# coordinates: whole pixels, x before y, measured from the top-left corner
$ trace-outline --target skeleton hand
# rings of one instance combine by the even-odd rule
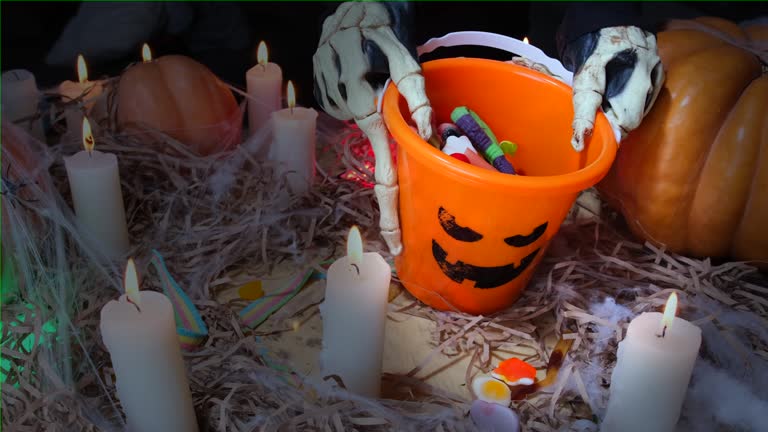
[[[576,71],[573,82],[573,98],[574,112],[572,145],[577,152],[583,150],[585,137],[592,133],[597,108],[601,106],[611,124],[620,129],[622,139],[632,130],[637,128],[654,103],[664,80],[664,72],[658,55],[655,36],[636,27],[609,27],[593,33],[586,34],[568,46],[563,54],[563,63],[566,68]]]
[[[327,113],[340,120],[354,120],[370,141],[376,158],[375,171],[376,184],[375,191],[381,212],[380,227],[391,253],[396,256],[401,252],[400,233],[398,213],[398,195],[397,176],[392,164],[387,130],[376,106],[376,95],[370,83],[366,79],[372,68],[366,52],[371,50],[371,42],[386,56],[392,81],[406,100],[420,136],[427,141],[432,135],[432,109],[424,89],[424,81],[419,64],[397,37],[391,28],[392,18],[387,8],[383,4],[372,2],[350,2],[341,4],[335,13],[325,20],[318,48],[314,56],[315,97]]]

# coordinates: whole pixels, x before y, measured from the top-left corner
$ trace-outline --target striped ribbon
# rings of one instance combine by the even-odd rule
[[[168,270],[161,254],[156,250],[152,250],[152,255],[151,263],[155,268],[159,274],[163,290],[166,296],[171,300],[174,310],[176,325],[181,347],[185,351],[193,351],[201,345],[208,335],[208,329],[201,317],[199,312],[190,299],[174,279]]]
[[[271,315],[282,307],[296,295],[312,278],[319,279],[326,279],[326,272],[318,272],[312,267],[310,267],[292,277],[277,293],[265,296],[256,300],[250,304],[239,313],[240,317],[240,322],[247,327],[254,328],[261,324]],[[334,260],[329,260],[321,263],[320,267],[327,272]],[[394,263],[391,258],[388,262],[394,273]]]
[[[274,294],[266,295],[256,300],[250,304],[239,313],[241,323],[247,327],[254,328],[264,322],[268,317],[281,308],[299,292],[316,273],[314,267],[310,267],[292,276],[283,287]],[[328,269],[333,261],[326,261],[320,264],[324,271]],[[324,273],[319,273],[320,277],[324,277]]]

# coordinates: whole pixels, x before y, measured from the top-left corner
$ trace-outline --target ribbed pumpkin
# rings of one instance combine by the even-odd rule
[[[170,55],[132,66],[121,75],[118,91],[118,124],[121,129],[139,129],[143,125],[159,130],[189,146],[196,153],[206,155],[228,149],[239,142],[241,127],[240,111],[232,93],[207,67],[188,57],[177,55]]]
[[[659,55],[666,72],[666,82],[652,110],[639,127],[623,142],[611,171],[598,187],[607,201],[621,211],[634,235],[678,253],[703,257],[727,257],[732,259],[768,261],[768,77],[758,55],[745,47],[754,48],[768,41],[768,26],[741,27],[729,21],[709,17],[688,21],[672,21],[658,36]]]

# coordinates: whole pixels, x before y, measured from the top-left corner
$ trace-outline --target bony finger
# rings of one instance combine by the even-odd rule
[[[575,120],[573,123],[573,133],[571,143],[572,147],[578,152],[582,151],[584,148],[584,143],[586,138],[591,132],[592,125],[589,123],[582,120]]]
[[[433,134],[432,121],[433,111],[430,105],[424,105],[412,113],[412,118],[417,127],[420,137],[425,140],[429,140]]]

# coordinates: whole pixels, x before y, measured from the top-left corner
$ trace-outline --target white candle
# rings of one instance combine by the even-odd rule
[[[82,131],[85,150],[64,159],[76,215],[89,241],[112,258],[123,257],[130,247],[117,159],[115,155],[92,150],[94,149],[94,140],[87,117],[83,118]]]
[[[295,107],[295,92],[293,84],[290,80],[287,86],[287,99],[289,108],[272,113],[273,131],[273,140],[269,154],[269,159],[280,163],[280,169],[278,175],[286,174],[290,189],[297,194],[304,194],[314,182],[315,168],[316,121],[318,113],[312,108]]]
[[[336,375],[340,377],[349,391],[368,397],[379,397],[382,365],[382,358],[391,271],[390,267],[378,253],[363,253],[362,241],[357,227],[352,227],[347,242],[347,255],[334,262],[327,273],[327,283],[324,301],[320,307],[323,325],[323,345],[321,355],[322,376]]]
[[[664,313],[644,313],[631,321],[625,339],[618,345],[617,364],[611,376],[610,398],[606,416],[601,428],[602,432],[630,432],[639,431],[670,432],[675,430],[701,343],[701,329],[675,315],[677,296],[673,293],[667,303]]]
[[[272,113],[282,108],[281,97],[281,91],[283,79],[282,71],[279,65],[269,62],[266,44],[262,41],[259,45],[257,53],[258,64],[246,72],[247,92],[249,97],[248,106],[249,134],[256,134],[270,119]]]
[[[77,60],[78,82],[69,81],[69,80],[62,82],[59,86],[58,91],[64,102],[70,102],[82,96],[81,102],[79,110],[70,109],[66,111],[65,117],[68,133],[73,134],[80,132],[84,115],[83,110],[89,115],[93,108],[96,100],[103,92],[103,86],[101,82],[88,80],[87,66],[82,55],[79,55]]]
[[[1,90],[2,96],[2,113],[3,119],[12,122],[37,115],[40,93],[34,75],[29,71],[21,69],[7,71],[2,74]],[[41,141],[45,142],[45,136],[43,131],[41,118],[17,124],[36,138]]]
[[[151,291],[139,292],[137,276],[131,259],[125,273],[125,293],[117,301],[112,300],[102,308],[100,325],[103,341],[110,354],[116,377],[117,394],[126,415],[127,430],[139,432],[198,432],[192,399],[175,324],[174,312],[170,300],[162,293]]]

